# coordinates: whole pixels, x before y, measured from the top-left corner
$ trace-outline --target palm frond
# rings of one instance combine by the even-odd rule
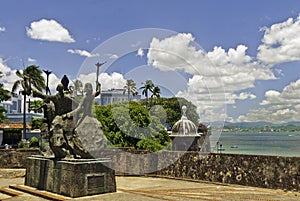
[[[23,80],[18,80],[15,82],[14,83],[12,87],[12,93],[15,93],[20,86],[22,81]]]

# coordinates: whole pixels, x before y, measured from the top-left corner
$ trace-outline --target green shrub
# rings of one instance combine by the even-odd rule
[[[28,139],[26,142],[27,143],[23,143],[22,139],[18,144],[18,148],[29,148],[31,143]]]
[[[39,147],[39,139],[37,137],[33,137],[31,138],[30,147]]]

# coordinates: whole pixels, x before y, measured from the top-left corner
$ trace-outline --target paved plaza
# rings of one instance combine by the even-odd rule
[[[117,185],[117,192],[92,196],[83,197],[74,199],[72,200],[91,200],[114,201],[124,201],[128,200],[133,201],[168,201],[211,200],[237,200],[242,201],[249,200],[270,201],[285,200],[287,201],[300,200],[300,192],[286,192],[282,190],[276,190],[261,188],[241,186],[239,185],[229,185],[217,183],[203,182],[205,181],[198,182],[183,180],[178,180],[165,178],[145,177],[116,177]],[[0,192],[0,200],[17,201],[29,201],[48,200],[37,196],[20,191],[15,191],[7,187],[10,185],[18,185],[23,186],[25,170],[23,169],[14,170],[0,169],[0,189],[10,189],[10,191],[14,191],[18,195],[10,196]],[[70,200],[70,198],[65,197],[54,194],[49,194],[58,200]]]

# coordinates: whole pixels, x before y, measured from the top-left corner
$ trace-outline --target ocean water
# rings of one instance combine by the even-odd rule
[[[262,155],[285,156],[295,156],[300,157],[300,132],[223,132],[218,140],[219,148],[220,148],[221,143],[224,150],[217,150],[217,147],[215,147],[214,152],[228,153],[249,154]]]

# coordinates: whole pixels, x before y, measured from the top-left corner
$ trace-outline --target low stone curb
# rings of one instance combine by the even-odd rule
[[[64,196],[44,191],[41,191],[35,188],[30,187],[23,185],[10,185],[9,188],[20,191],[36,196],[51,200],[56,201],[60,201],[69,200],[72,198]]]

